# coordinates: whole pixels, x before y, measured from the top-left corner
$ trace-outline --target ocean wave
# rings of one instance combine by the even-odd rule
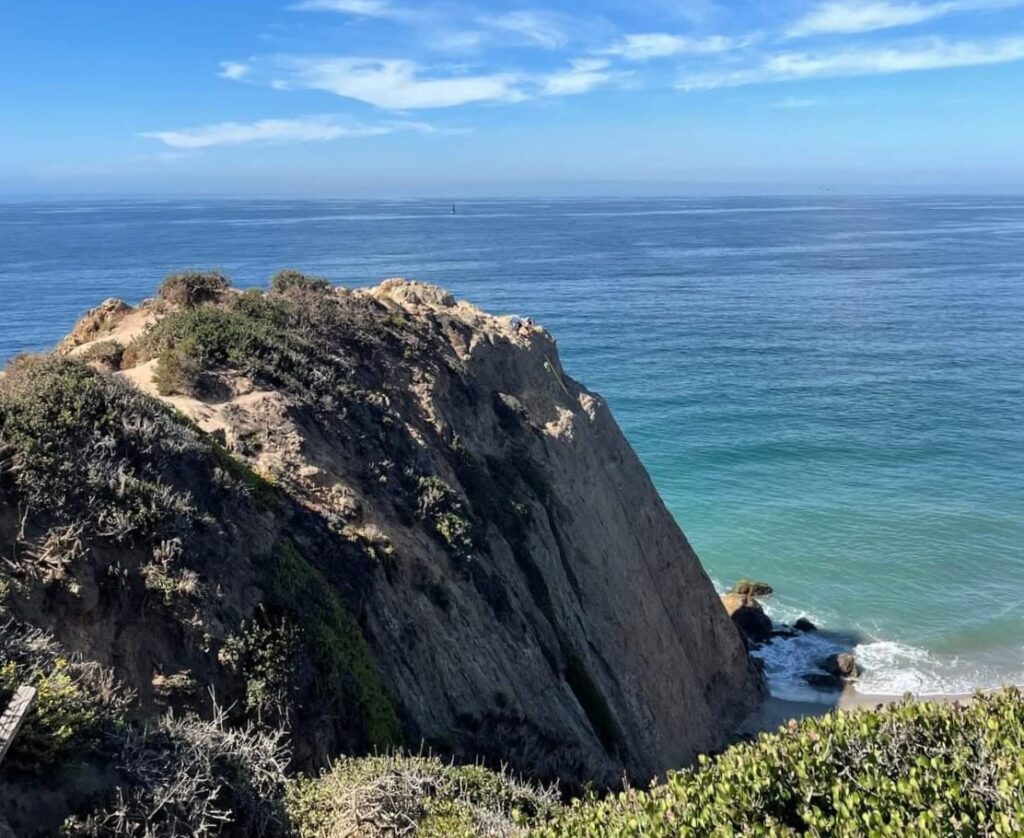
[[[1015,670],[955,657],[940,656],[923,649],[893,641],[873,641],[858,645],[853,652],[864,671],[856,686],[860,693],[870,695],[901,695],[908,692],[918,696],[941,695],[967,695],[977,690],[995,689],[1012,684],[1024,684],[1024,665]]]
[[[820,628],[817,632],[800,633],[793,637],[777,637],[751,654],[762,661],[771,694],[776,698],[835,705],[839,695],[834,691],[819,690],[808,685],[803,675],[821,671],[818,662],[831,655],[850,651],[864,671],[854,685],[860,695],[884,697],[901,696],[908,693],[918,697],[968,695],[976,691],[1024,684],[1024,646],[1020,651],[1020,660],[1008,660],[1002,664],[939,654],[907,643],[870,636],[862,630],[836,631],[830,627],[831,619],[774,599],[761,604],[778,628],[791,625],[803,616]]]

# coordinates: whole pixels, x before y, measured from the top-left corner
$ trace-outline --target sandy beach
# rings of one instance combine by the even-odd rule
[[[849,685],[831,701],[825,700],[824,693],[821,701],[787,699],[771,696],[749,717],[740,729],[740,735],[751,736],[766,732],[773,732],[793,719],[824,715],[835,710],[854,710],[864,708],[875,708],[902,700],[903,696],[861,694]],[[921,701],[951,703],[956,702],[967,703],[973,700],[972,694],[914,695],[915,700]]]

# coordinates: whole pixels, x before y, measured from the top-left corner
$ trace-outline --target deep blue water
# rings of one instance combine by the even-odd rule
[[[819,196],[789,199],[473,201],[453,216],[444,202],[264,201],[0,203],[0,358],[53,345],[87,308],[112,295],[137,303],[170,271],[186,267],[222,267],[243,287],[261,284],[280,267],[294,266],[352,286],[398,275],[438,282],[487,309],[536,317],[558,337],[567,370],[606,398],[711,573],[723,585],[742,575],[765,578],[779,590],[773,609],[784,616],[804,612],[828,627],[858,631],[866,692],[951,691],[1024,679],[1024,198],[841,199]]]

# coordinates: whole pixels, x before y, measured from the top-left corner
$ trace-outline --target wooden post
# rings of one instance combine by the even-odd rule
[[[36,689],[29,686],[21,686],[15,693],[9,705],[0,718],[0,761],[1,763],[16,736],[33,704],[36,697]]]

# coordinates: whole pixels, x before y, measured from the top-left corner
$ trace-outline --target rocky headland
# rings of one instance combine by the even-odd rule
[[[742,636],[758,626],[755,591],[742,592],[732,620],[602,399],[564,373],[553,336],[531,321],[492,316],[434,286],[394,279],[370,289],[346,290],[294,272],[283,272],[266,291],[237,291],[216,273],[170,277],[157,297],[136,307],[112,300],[91,311],[53,354],[15,359],[0,380],[0,579],[5,621],[0,698],[24,680],[66,690],[60,712],[80,711],[66,737],[43,725],[20,737],[1,771],[0,815],[30,835],[73,815],[94,826],[116,809],[115,795],[149,794],[125,755],[125,731],[163,726],[163,754],[186,734],[161,718],[212,720],[221,732],[253,725],[284,732],[291,766],[313,771],[344,755],[421,745],[454,760],[504,764],[532,778],[613,787],[625,776],[640,782],[722,747],[767,692]]]

